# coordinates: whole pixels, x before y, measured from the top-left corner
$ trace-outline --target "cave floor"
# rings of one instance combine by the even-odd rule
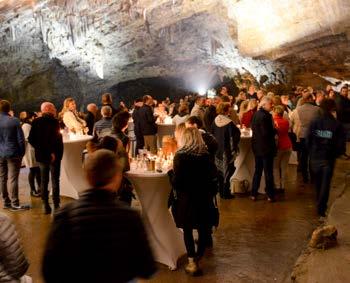
[[[315,195],[312,185],[302,185],[300,177],[296,173],[296,166],[291,165],[285,195],[281,195],[276,203],[268,203],[263,196],[261,200],[253,203],[248,197],[237,197],[232,200],[224,200],[219,203],[221,215],[219,229],[213,234],[214,242],[213,250],[209,250],[200,263],[205,274],[201,277],[193,278],[186,275],[183,268],[186,261],[185,257],[179,260],[178,270],[172,271],[160,264],[158,272],[152,280],[142,282],[160,283],[201,282],[289,282],[291,273],[295,262],[306,246],[311,233],[318,224],[314,201]],[[7,212],[16,224],[26,254],[30,262],[28,274],[33,277],[35,283],[43,282],[40,271],[42,252],[48,230],[53,217],[44,215],[41,211],[41,201],[36,198],[30,198],[27,182],[27,171],[23,169],[20,176],[20,198],[23,203],[31,203],[32,207],[31,211],[15,212]],[[331,203],[339,195],[344,186],[343,175],[349,166],[344,166],[344,162],[349,165],[350,161],[338,161],[332,186]],[[132,205],[139,210],[139,205],[137,201]],[[64,198],[63,204],[72,200]]]

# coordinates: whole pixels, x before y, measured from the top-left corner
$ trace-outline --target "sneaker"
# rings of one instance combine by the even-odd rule
[[[193,276],[201,276],[203,274],[201,269],[199,267],[198,263],[193,260],[195,259],[191,258],[188,258],[188,263],[185,267],[185,272],[190,275]]]
[[[11,209],[12,208],[11,204],[4,204],[4,207],[2,208],[7,209]]]
[[[31,191],[30,195],[33,197],[40,197],[41,196],[38,192],[34,191]]]
[[[28,205],[12,205],[10,209],[10,211],[16,212],[17,211],[29,210],[30,208],[30,206]]]

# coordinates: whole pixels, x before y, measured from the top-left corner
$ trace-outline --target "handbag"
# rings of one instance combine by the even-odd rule
[[[298,151],[299,147],[299,143],[297,141],[297,137],[295,133],[293,132],[289,132],[288,135],[291,141],[292,145],[293,152],[294,151]]]
[[[232,193],[243,194],[247,194],[249,190],[249,187],[250,185],[248,180],[241,180],[234,178],[233,178],[231,182],[231,191]]]

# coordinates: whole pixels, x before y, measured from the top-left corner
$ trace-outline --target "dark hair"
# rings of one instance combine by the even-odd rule
[[[143,102],[143,98],[137,98],[135,101],[135,103]]]
[[[199,130],[200,129],[203,127],[203,123],[201,119],[196,116],[191,116],[185,121],[188,123],[192,125],[196,124]]]
[[[129,112],[125,111],[122,111],[118,113],[113,117],[112,125],[113,123],[113,127],[116,132],[119,132],[127,125],[130,118],[130,116]]]
[[[148,95],[144,95],[143,98],[142,98],[144,103],[146,103],[151,97]]]
[[[117,161],[117,155],[113,152],[109,150],[104,149],[100,149],[89,155],[84,164],[84,170],[86,178],[88,182],[92,187],[97,188],[102,187],[108,184],[118,172],[122,172],[120,168]]]
[[[7,113],[9,113],[11,109],[11,106],[9,101],[5,100],[0,100],[0,112]]]
[[[344,89],[348,89],[348,85],[347,84],[342,86],[340,91],[342,91]]]
[[[106,136],[102,138],[97,146],[99,150],[100,149],[106,149],[114,152],[115,153],[117,149],[118,143],[117,139],[111,136]]]
[[[325,99],[321,102],[320,107],[322,110],[324,114],[332,114],[330,113],[336,110],[336,104],[334,100],[332,99]]]
[[[102,103],[105,104],[111,104],[112,102],[112,95],[109,93],[104,93],[102,96]]]

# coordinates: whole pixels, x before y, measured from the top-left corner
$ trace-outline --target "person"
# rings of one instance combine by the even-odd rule
[[[229,96],[228,89],[228,87],[224,86],[222,86],[220,90],[220,95],[221,97],[225,96]]]
[[[0,249],[1,253],[0,262],[0,282],[8,283],[31,282],[31,278],[25,275],[26,271],[28,270],[29,264],[27,259],[20,244],[18,236],[14,225],[10,218],[5,214],[0,212]]]
[[[234,110],[233,103],[233,97],[231,100],[229,96],[223,96],[222,98],[222,102],[225,102],[230,104],[229,116],[230,118],[236,126],[239,125],[240,121],[236,111]]]
[[[325,98],[325,94],[323,90],[318,90],[316,91],[315,100],[315,104],[316,106],[320,106],[322,102]]]
[[[0,100],[0,180],[1,192],[4,203],[4,209],[10,209],[13,211],[21,210],[25,208],[19,204],[18,181],[22,159],[25,153],[25,138],[18,119],[9,115],[11,108],[10,102],[6,100]],[[9,188],[11,192],[11,198],[9,195],[7,181],[9,180]]]
[[[188,263],[185,267],[185,271],[190,275],[197,276],[202,274],[198,261],[204,254],[206,247],[206,241],[209,228],[207,228],[212,226],[211,217],[211,208],[213,205],[213,192],[216,188],[214,182],[216,175],[215,165],[211,161],[205,145],[200,133],[197,128],[186,128],[183,132],[178,141],[179,148],[174,157],[172,184],[176,194],[175,200],[172,206],[172,210],[176,226],[183,229],[184,240],[188,258]],[[198,230],[198,246],[196,252],[193,234],[193,229]]]
[[[292,150],[292,143],[288,135],[289,131],[289,121],[282,117],[285,111],[283,106],[279,105],[274,107],[273,113],[273,117],[276,131],[278,136],[277,149],[277,154],[274,161],[274,169],[273,173],[276,192],[285,192],[286,178],[287,173],[289,160]]]
[[[247,109],[245,112],[241,113],[241,118],[240,123],[243,127],[250,128],[253,115],[254,115],[257,110],[258,104],[257,100],[253,99],[250,99],[247,105]]]
[[[230,103],[221,102],[218,106],[217,110],[218,116],[216,117],[212,126],[212,130],[211,132],[216,139],[218,143],[218,149],[216,153],[215,159],[215,163],[218,169],[219,189],[220,197],[224,199],[230,199],[234,197],[231,193],[230,188],[230,179],[233,174],[235,170],[234,162],[239,150],[238,146],[240,139],[241,134],[239,129],[237,128],[229,117],[230,107]]]
[[[221,97],[217,96],[216,95],[213,99],[212,104],[207,107],[205,111],[203,121],[204,127],[207,132],[210,132],[212,128],[212,125],[217,115],[216,109],[218,105],[222,102]]]
[[[211,133],[207,132],[203,129],[203,124],[201,120],[197,117],[195,116],[191,116],[185,121],[186,128],[190,128],[192,127],[197,128],[200,132],[205,143],[212,162],[216,163],[215,162],[215,156],[218,149],[218,143],[216,139]]]
[[[337,117],[338,121],[342,124],[344,128],[346,133],[347,141],[350,141],[350,100],[348,97],[348,86],[346,85],[341,88],[340,94],[336,97]]]
[[[49,204],[49,195],[48,186],[50,177],[48,176],[51,172],[52,196],[55,211],[60,207],[60,178],[61,162],[63,154],[63,139],[60,132],[59,121],[56,119],[57,111],[54,105],[49,102],[44,102],[41,106],[42,117],[37,118],[33,121],[31,130],[28,139],[29,143],[34,147],[36,160],[39,164],[41,177],[41,183],[40,187],[43,204],[43,210],[44,214],[50,214],[52,210]]]
[[[30,192],[31,196],[36,197],[40,197],[40,186],[41,182],[40,173],[40,169],[35,157],[35,150],[28,141],[29,134],[31,129],[31,122],[35,119],[36,115],[35,113],[28,114],[26,111],[20,113],[20,120],[22,124],[22,128],[24,135],[26,143],[26,150],[23,159],[25,166],[29,169],[28,180],[30,187]],[[35,187],[35,180],[38,186],[38,191]]]
[[[236,100],[237,112],[239,115],[240,111],[242,102],[246,101],[247,100],[247,96],[245,92],[242,91],[241,90],[237,96]]]
[[[303,97],[302,101],[299,105],[291,115],[290,120],[292,125],[293,131],[297,136],[297,141],[299,141],[299,154],[300,166],[303,178],[303,183],[308,183],[310,178],[309,165],[309,156],[308,149],[306,146],[306,140],[305,140],[310,123],[320,115],[320,110],[318,106],[313,105],[313,97],[311,93],[304,89],[303,93]],[[300,125],[294,125],[298,123]]]
[[[191,116],[195,116],[199,117],[202,121],[204,121],[204,117],[205,113],[204,105],[205,101],[203,97],[199,96],[197,96],[195,100],[195,104],[192,109],[190,114]]]
[[[109,106],[112,110],[112,112],[111,117],[115,117],[113,116],[118,113],[118,110],[113,107],[112,102],[112,95],[109,93],[106,93],[102,94],[102,107],[105,106]]]
[[[312,173],[318,178],[315,178],[315,186],[317,194],[317,207],[318,213],[322,220],[326,216],[327,204],[329,196],[331,180],[333,175],[336,158],[345,153],[346,149],[346,138],[344,129],[341,123],[335,119],[336,111],[336,103],[331,99],[326,99],[321,102],[320,107],[322,111],[321,116],[317,117],[311,124],[306,138],[307,144],[310,154],[310,161]]]
[[[173,117],[172,122],[175,126],[179,125],[180,123],[184,123],[190,117],[189,114],[189,108],[187,103],[183,103],[179,106],[178,110],[178,114],[177,114]]]
[[[102,106],[101,111],[102,119],[95,123],[93,131],[93,135],[95,140],[98,140],[104,137],[112,134],[112,126],[113,128],[112,121],[112,108],[109,106]]]
[[[143,149],[144,147],[144,141],[142,132],[141,127],[141,120],[139,116],[139,111],[142,106],[143,106],[143,102],[142,98],[137,98],[134,104],[134,110],[132,114],[132,118],[134,123],[134,132],[136,139],[136,148],[135,150],[136,154],[138,153],[139,149]]]
[[[152,106],[153,104],[153,99],[150,95],[145,95],[143,98],[144,105],[139,109],[139,112],[140,126],[144,140],[144,147],[148,150],[149,150],[153,153],[157,153],[157,141],[156,137],[157,131],[157,126],[156,124],[157,116],[154,115]]]
[[[61,112],[60,113],[60,117],[62,117],[62,120],[64,124],[68,129],[71,132],[77,134],[83,134],[88,131],[86,131],[86,121],[79,117],[76,106],[76,101],[72,98],[66,98],[64,101],[63,107]]]
[[[85,117],[86,126],[88,127],[88,131],[87,134],[89,135],[93,135],[93,131],[94,125],[97,120],[98,107],[93,103],[91,103],[87,105],[87,112],[88,112]]]
[[[265,190],[269,202],[273,202],[275,199],[274,183],[273,168],[273,162],[276,152],[275,135],[276,133],[273,124],[273,120],[270,113],[273,106],[271,97],[264,96],[259,104],[259,110],[254,114],[251,125],[252,133],[252,147],[255,158],[255,169],[252,184],[252,194],[251,198],[254,202],[257,199],[258,191],[259,190],[262,173],[264,170],[266,187]]]
[[[79,199],[69,203],[56,213],[48,235],[44,252],[42,270],[43,276],[46,283],[57,282],[75,283],[80,282],[93,282],[116,283],[129,282],[137,278],[148,279],[155,273],[156,269],[153,256],[141,218],[139,214],[116,199],[116,194],[120,186],[122,178],[122,173],[116,154],[109,150],[101,149],[88,156],[84,164],[85,176],[90,188],[81,194]]]
[[[128,136],[125,132],[127,131],[129,120],[131,116],[128,111],[121,111],[115,115],[112,120],[113,130],[113,132],[118,139],[122,141],[123,146],[127,153],[129,153],[129,140],[130,140]]]
[[[253,99],[258,100],[258,98],[255,87],[254,85],[250,85],[248,91],[248,93],[246,95],[247,99],[249,100]]]

